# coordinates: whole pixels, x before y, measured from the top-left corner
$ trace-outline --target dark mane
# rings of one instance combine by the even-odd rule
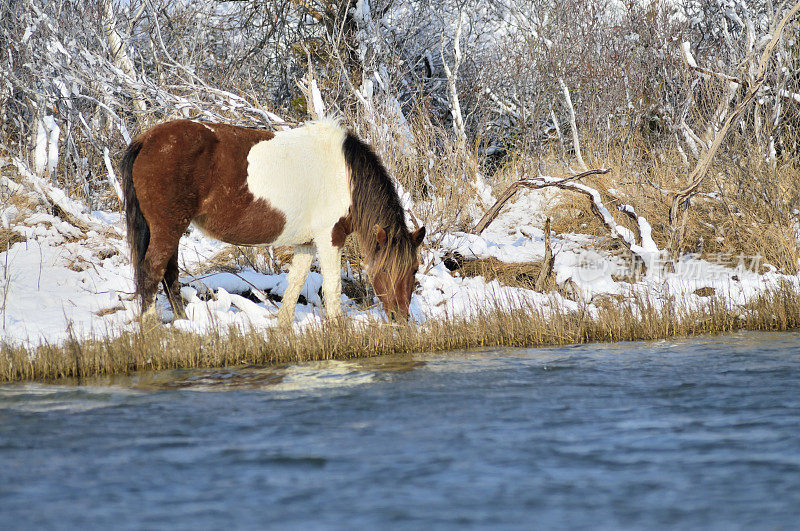
[[[406,263],[412,261],[415,255],[415,248],[411,240],[405,221],[405,214],[393,182],[379,157],[370,146],[362,141],[353,132],[348,132],[343,145],[344,158],[349,169],[351,188],[351,197],[352,203],[350,215],[351,227],[356,234],[369,257],[373,257],[379,250],[374,227],[378,225],[386,231],[388,246],[393,248],[395,259],[392,264],[384,264],[394,271]]]

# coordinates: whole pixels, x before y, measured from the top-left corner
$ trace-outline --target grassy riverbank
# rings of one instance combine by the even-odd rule
[[[203,335],[181,332],[167,326],[144,327],[143,331],[85,341],[69,340],[59,345],[46,344],[33,349],[4,344],[0,350],[0,382],[27,381],[52,381],[67,377],[76,378],[178,368],[209,368],[242,365],[271,365],[328,359],[348,359],[400,353],[435,352],[484,347],[533,347],[605,341],[632,341],[746,330],[785,330],[800,327],[800,294],[787,285],[764,292],[744,307],[732,307],[722,298],[711,298],[703,310],[682,309],[670,303],[657,305],[651,300],[635,298],[625,303],[604,306],[594,317],[587,312],[555,313],[548,316],[532,307],[511,312],[492,311],[467,319],[432,320],[420,326],[354,325],[347,322],[333,323],[296,333],[273,329],[257,333],[242,333],[237,330]]]

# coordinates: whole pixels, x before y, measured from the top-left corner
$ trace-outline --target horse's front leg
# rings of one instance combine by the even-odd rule
[[[287,281],[288,285],[283,295],[281,308],[278,313],[278,322],[279,326],[287,326],[291,325],[294,319],[295,306],[306,279],[309,272],[313,257],[313,246],[298,245],[294,247],[294,254],[287,277]]]
[[[326,314],[329,319],[336,318],[342,315],[341,302],[341,294],[342,290],[341,281],[341,256],[342,252],[341,247],[333,245],[328,237],[327,242],[324,238],[320,238],[317,244],[319,263],[323,279],[323,283],[322,288]]]

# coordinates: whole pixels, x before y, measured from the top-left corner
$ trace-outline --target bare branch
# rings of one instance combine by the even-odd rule
[[[562,77],[558,80],[564,94],[565,101],[569,114],[569,121],[572,134],[575,155],[579,166],[584,172],[589,170],[582,157],[579,138],[574,109],[569,90]]]
[[[547,285],[549,280],[552,276],[554,264],[554,257],[552,251],[550,230],[551,220],[548,216],[546,220],[544,230],[544,240],[545,252],[541,267],[533,288],[537,291],[543,291]]]
[[[593,169],[553,182],[543,182],[539,180],[527,179],[520,180],[513,183],[502,193],[500,197],[478,222],[473,230],[474,233],[480,235],[497,216],[502,208],[516,193],[520,188],[539,189],[552,186],[559,187],[573,181],[579,180],[590,175],[605,174],[611,171],[608,169]]]
[[[687,205],[683,204],[693,195],[702,183],[712,163],[714,157],[732,124],[736,121],[756,96],[764,83],[767,69],[772,53],[780,38],[784,27],[800,10],[800,2],[797,2],[778,24],[774,31],[771,39],[764,49],[758,64],[757,75],[751,83],[745,96],[727,117],[715,136],[708,150],[690,175],[690,184],[682,190],[678,191],[673,198],[669,213],[669,220],[672,228],[669,248],[673,254],[677,253],[682,243]],[[683,221],[679,220],[679,215],[683,211]]]

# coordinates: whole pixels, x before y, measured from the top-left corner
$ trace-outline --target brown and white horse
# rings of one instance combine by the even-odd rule
[[[323,279],[323,294],[328,318],[341,315],[341,253],[346,237],[354,231],[365,251],[367,268],[377,294],[388,314],[406,318],[418,266],[417,249],[425,235],[424,227],[410,233],[395,187],[374,150],[330,119],[314,122],[298,128],[278,133],[230,125],[178,120],[156,125],[132,141],[125,153],[121,165],[128,233],[137,292],[143,314],[153,311],[158,285],[162,282],[176,316],[184,315],[178,280],[178,243],[191,222],[213,238],[237,245],[294,245],[294,255],[287,278],[288,284],[277,318],[283,326],[293,321],[296,302],[308,273],[316,246]]]

